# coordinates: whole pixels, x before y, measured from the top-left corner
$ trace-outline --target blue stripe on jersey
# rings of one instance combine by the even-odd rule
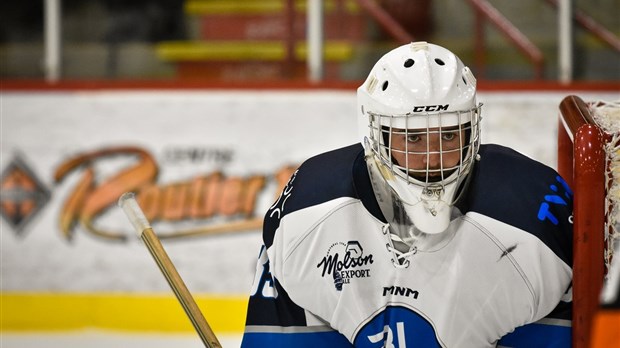
[[[241,348],[263,348],[267,347],[272,348],[319,348],[323,347],[338,348],[352,348],[351,344],[343,335],[336,331],[329,331],[325,332],[279,333],[255,332],[246,332],[244,335]]]
[[[305,326],[306,322],[304,309],[300,307],[293,302],[277,280],[275,280],[275,286],[278,296],[274,298],[264,297],[259,294],[256,294],[250,297],[248,305],[251,310],[248,311],[246,319],[246,326],[272,326],[276,325],[281,326]],[[261,276],[261,283],[264,283],[265,276],[272,280],[270,272]]]
[[[498,343],[498,347],[525,348],[570,348],[572,343],[571,330],[571,326],[560,326],[545,324],[533,323],[518,328],[511,333],[503,337]]]

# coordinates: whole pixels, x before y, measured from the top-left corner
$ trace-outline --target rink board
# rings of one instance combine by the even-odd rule
[[[114,190],[127,189],[139,192],[168,253],[216,332],[241,332],[245,318],[246,295],[250,289],[260,245],[260,219],[294,168],[309,156],[358,141],[355,92],[322,90],[286,91],[219,90],[161,91],[109,91],[3,92],[0,161],[3,188],[1,229],[2,331],[68,330],[87,327],[140,331],[185,332],[193,330],[150,256],[115,203]],[[508,145],[555,168],[556,157],[557,106],[567,92],[482,92],[478,97],[484,104],[482,142]],[[619,99],[618,93],[571,92],[586,100]],[[118,177],[133,178],[130,185]]]

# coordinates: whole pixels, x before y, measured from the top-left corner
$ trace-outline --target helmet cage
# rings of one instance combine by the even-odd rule
[[[368,111],[369,122],[370,148],[382,165],[386,168],[395,176],[410,184],[422,187],[426,190],[444,190],[445,186],[455,182],[461,183],[470,170],[480,145],[480,113],[482,104],[478,104],[473,109],[448,112],[424,113],[409,113],[402,115],[384,115]],[[436,165],[431,166],[431,156],[438,158]],[[431,150],[431,141],[434,137],[437,144]],[[454,162],[454,153],[459,153],[458,159]],[[405,138],[404,146],[401,141],[395,141],[399,138]],[[445,202],[450,205],[459,198],[454,196],[453,202]],[[453,163],[447,163],[447,158],[452,158]],[[424,164],[413,163],[420,161]]]

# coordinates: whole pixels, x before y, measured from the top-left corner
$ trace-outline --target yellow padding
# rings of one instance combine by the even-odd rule
[[[190,15],[214,15],[237,14],[251,14],[256,15],[263,14],[280,14],[284,12],[286,8],[286,0],[237,0],[233,1],[229,0],[187,0],[184,5],[184,12]],[[344,5],[344,10],[348,13],[359,13],[359,7],[354,0],[347,0]],[[336,6],[335,0],[326,0],[323,5],[325,13],[329,13],[335,10]],[[300,12],[305,12],[306,8],[307,0],[295,0],[295,11]]]
[[[181,333],[195,331],[182,307],[174,295],[136,294],[109,294],[89,293],[85,294],[63,293],[2,293],[0,297],[0,308],[1,316],[0,327],[2,331],[59,331],[94,328],[128,331]],[[241,296],[194,295],[199,308],[215,333],[243,333],[247,306],[247,299]]]
[[[286,56],[286,48],[284,43],[280,41],[250,42],[242,41],[210,42],[178,41],[157,43],[156,52],[159,58],[166,61],[284,61]],[[350,59],[353,55],[353,48],[351,44],[346,42],[327,42],[324,46],[324,59],[328,61],[344,61]],[[296,59],[301,60],[305,60],[307,55],[307,46],[304,41],[296,45],[295,50]]]

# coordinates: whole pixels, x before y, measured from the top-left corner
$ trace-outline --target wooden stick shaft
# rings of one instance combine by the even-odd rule
[[[119,197],[118,205],[122,208],[135,230],[142,240],[151,254],[186,313],[206,348],[222,348],[217,338],[209,326],[182,279],[178,273],[172,262],[139,205],[132,192],[127,192]]]
[[[157,264],[190,320],[201,339],[207,348],[221,348],[221,345],[205,319],[196,303],[166,252],[158,238],[150,227],[142,231],[141,238]]]

